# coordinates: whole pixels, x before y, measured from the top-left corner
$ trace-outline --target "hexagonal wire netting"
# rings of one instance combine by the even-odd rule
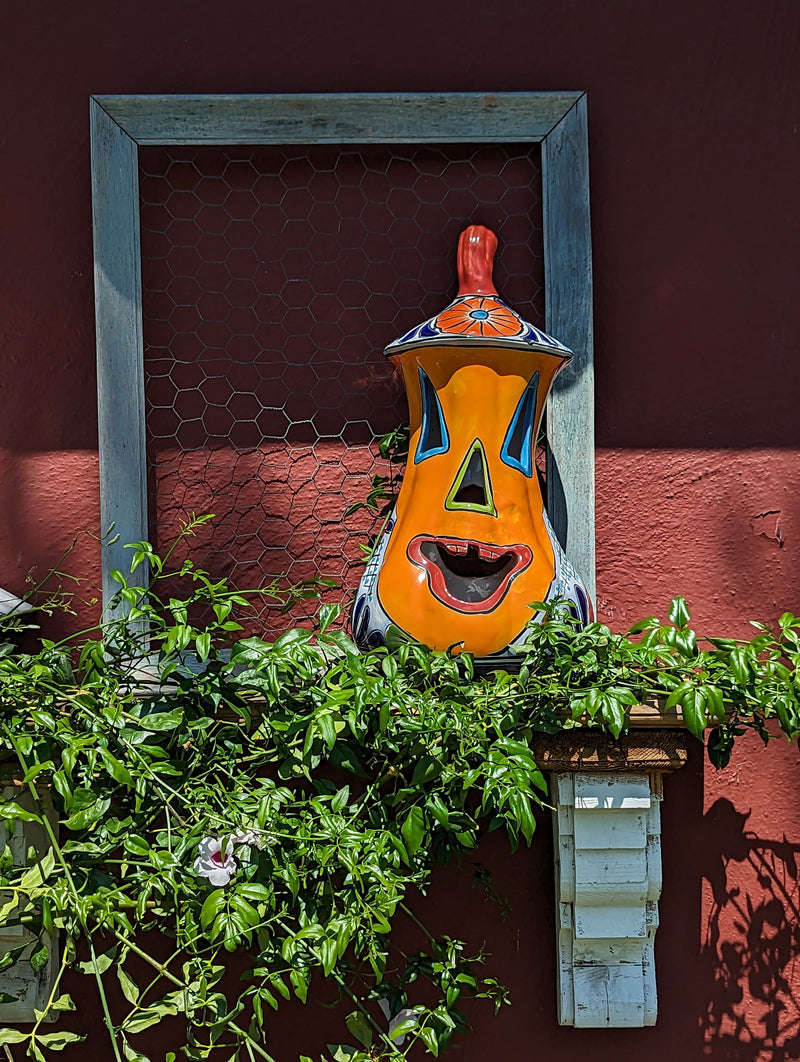
[[[456,294],[455,251],[459,234],[470,222],[490,226],[500,239],[494,279],[503,298],[534,323],[544,323],[539,151],[527,145],[457,145],[366,145],[362,146],[143,148],[140,157],[145,359],[151,538],[163,549],[191,512],[217,515],[185,549],[197,563],[241,588],[259,587],[275,575],[292,582],[321,575],[338,579],[342,588],[325,592],[326,600],[348,601],[362,571],[360,547],[376,521],[363,510],[345,519],[347,506],[365,497],[374,472],[386,471],[375,441],[407,417],[401,377],[381,351],[396,336],[442,309]],[[287,615],[265,605],[254,610],[250,630],[268,637],[312,616],[317,603],[303,602]]]

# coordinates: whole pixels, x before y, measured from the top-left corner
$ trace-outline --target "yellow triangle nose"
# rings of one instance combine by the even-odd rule
[[[448,493],[444,508],[450,510],[465,510],[484,513],[496,517],[497,513],[494,504],[487,459],[481,441],[476,438],[469,447]]]

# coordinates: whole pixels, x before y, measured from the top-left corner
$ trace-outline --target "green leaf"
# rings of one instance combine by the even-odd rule
[[[255,882],[250,883],[245,883],[236,887],[236,894],[240,894],[251,900],[259,902],[271,903],[274,899],[274,894],[270,889],[263,885]]]
[[[125,766],[109,752],[101,747],[100,751],[103,762],[110,776],[116,781],[132,789],[134,784],[131,774]]]
[[[439,1043],[435,1032],[431,1026],[426,1025],[419,1028],[419,1034],[425,1045],[430,1053],[437,1057],[439,1053]]]
[[[343,630],[338,629],[329,631],[320,637],[320,642],[326,646],[333,645],[346,655],[352,657],[358,657],[361,653],[352,641]]]
[[[389,701],[384,700],[381,705],[379,711],[379,729],[381,734],[385,733],[390,719],[391,709],[391,705]]]
[[[0,1028],[0,1044],[21,1043],[30,1038],[30,1033],[20,1031],[15,1029],[5,1028]]]
[[[47,964],[49,960],[49,951],[46,945],[42,945],[33,952],[29,960],[32,969],[37,973],[43,969]]]
[[[778,697],[775,703],[775,707],[781,728],[785,734],[793,740],[797,735],[797,728],[798,720],[796,704],[785,697]]]
[[[412,786],[427,782],[441,773],[441,766],[438,760],[426,753],[418,761],[411,782]]]
[[[211,635],[206,632],[197,636],[195,640],[196,649],[199,659],[203,662],[207,661],[210,654],[211,644]]]
[[[149,1057],[138,1052],[125,1040],[123,1040],[123,1054],[126,1062],[150,1062]]]
[[[131,1004],[136,1005],[141,995],[140,990],[132,979],[122,967],[121,965],[117,965],[116,970],[118,980],[124,996]]]
[[[20,880],[20,886],[23,891],[27,893],[41,885],[51,874],[55,866],[55,856],[52,851],[48,851],[42,859],[24,873]]]
[[[12,822],[16,820],[38,822],[42,821],[38,815],[23,808],[14,801],[0,802],[0,820],[8,822]]]
[[[364,1015],[359,1011],[354,1011],[348,1015],[345,1021],[349,1031],[364,1047],[369,1048],[372,1042],[372,1028]]]
[[[529,798],[525,793],[514,791],[509,798],[509,804],[518,825],[528,845],[530,845],[536,825]]]
[[[674,643],[682,652],[685,656],[696,656],[697,652],[696,636],[695,632],[689,629],[677,631],[674,639]]]
[[[419,1018],[416,1016],[405,1019],[392,1028],[391,1037],[394,1042],[398,1041],[403,1037],[408,1035],[418,1028],[419,1024]]]
[[[261,919],[256,908],[245,899],[243,895],[244,889],[238,889],[229,899],[230,908],[236,917],[241,929],[251,928],[259,923]]]
[[[307,971],[303,970],[291,969],[289,975],[290,982],[298,999],[303,1003],[307,1002],[308,986],[308,976]]]
[[[126,834],[123,839],[123,843],[126,850],[134,855],[141,856],[147,856],[150,850],[150,846],[144,838],[137,834]]]
[[[619,737],[621,732],[624,727],[626,719],[624,706],[617,697],[607,693],[603,695],[601,712],[602,718],[615,738]]]
[[[226,899],[226,895],[224,889],[216,889],[209,894],[202,906],[200,917],[201,925],[204,930],[208,928],[225,905]]]
[[[733,735],[727,727],[717,727],[709,733],[707,743],[707,749],[709,760],[716,769],[721,769],[727,766],[730,761],[734,740]]]
[[[175,1013],[175,1009],[171,1012],[158,1006],[143,1008],[135,1012],[135,1016],[128,1021],[124,1022],[122,1027],[126,1033],[135,1034],[143,1031],[159,1023],[166,1017]]]
[[[337,942],[335,938],[326,938],[320,943],[319,952],[322,963],[324,976],[329,976],[335,966],[338,955],[337,946]]]
[[[337,735],[334,722],[330,714],[326,711],[322,711],[316,717],[316,721],[321,735],[329,749],[332,749],[336,742]]]
[[[22,955],[28,949],[28,941],[16,947],[11,949],[0,957],[0,972],[8,969],[18,962]],[[12,900],[9,905],[12,909],[17,906],[16,901]]]
[[[419,848],[424,835],[425,825],[425,818],[422,810],[418,805],[411,808],[401,827],[401,832],[405,842],[405,846],[409,856],[413,856]]]
[[[141,727],[145,730],[156,732],[168,731],[177,727],[182,723],[184,712],[178,708],[168,712],[150,714],[140,718],[139,722]]]
[[[693,689],[692,685],[684,682],[674,689],[667,698],[665,704],[665,709],[669,709],[681,703],[684,699]]]
[[[328,628],[339,616],[341,612],[341,606],[337,604],[326,604],[321,607],[320,612],[319,626],[321,634],[325,632]]]
[[[51,1051],[61,1051],[71,1044],[81,1042],[86,1039],[86,1035],[68,1031],[60,1031],[46,1034],[37,1033],[36,1039],[38,1043],[44,1046]]]
[[[748,683],[750,676],[750,663],[746,650],[742,647],[737,647],[732,649],[729,655],[729,665],[731,673],[738,684],[745,685]]]
[[[383,658],[381,664],[381,668],[385,677],[391,681],[396,679],[398,672],[398,667],[397,662],[394,657],[389,655]]]
[[[693,690],[682,700],[683,718],[691,734],[700,739],[707,724],[707,716],[704,696],[702,690]]]
[[[446,807],[438,793],[432,793],[427,797],[426,806],[438,824],[446,828],[450,826],[450,816]]]
[[[349,1045],[328,1043],[327,1047],[335,1062],[369,1062],[370,1055]]]
[[[273,645],[273,652],[281,652],[293,646],[308,643],[311,637],[311,631],[298,628],[294,628],[289,631],[278,638]]]
[[[686,601],[683,597],[678,596],[672,600],[669,611],[669,619],[676,627],[683,628],[689,622],[690,614]]]
[[[95,961],[90,960],[78,962],[77,966],[81,973],[88,975],[94,975],[96,966],[97,972],[101,975],[106,972],[115,961],[116,953],[116,948],[114,947],[107,952],[97,955]]]
[[[104,816],[110,806],[110,798],[96,798],[88,805],[74,812],[63,823],[66,828],[74,830],[80,830],[85,829],[93,825]]]
[[[581,710],[576,716],[576,710],[573,706],[573,716],[578,718],[585,710],[593,720],[602,707],[602,694],[600,690],[596,688],[591,688],[586,694],[580,702]]]
[[[722,691],[716,686],[711,684],[707,684],[702,687],[710,713],[716,721],[721,723],[725,721],[725,709]]]
[[[74,1011],[77,1009],[70,995],[64,993],[57,998],[51,1005],[51,1009],[61,1012]]]

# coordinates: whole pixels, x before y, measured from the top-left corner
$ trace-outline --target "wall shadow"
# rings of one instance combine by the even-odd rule
[[[702,821],[706,862],[702,870],[709,892],[701,954],[707,1004],[701,1021],[704,1037],[704,1056],[718,1062],[735,1059],[739,1062],[783,1062],[800,1058],[800,995],[797,978],[800,971],[800,884],[797,879],[800,844],[757,836],[746,828],[750,812],[739,812],[729,800],[720,798],[710,807]]]

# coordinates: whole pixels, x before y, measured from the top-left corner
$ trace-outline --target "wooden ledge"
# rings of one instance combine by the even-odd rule
[[[649,728],[643,731],[632,730],[616,740],[602,731],[583,728],[577,728],[553,734],[535,735],[532,744],[533,756],[540,769],[548,771],[592,772],[617,771],[640,772],[669,772],[682,768],[687,761],[689,735],[681,729],[661,729]]]
[[[664,707],[666,701],[665,697],[655,698],[649,703],[635,705],[631,707],[629,715],[629,728],[685,728],[682,708],[676,705],[668,709]]]

